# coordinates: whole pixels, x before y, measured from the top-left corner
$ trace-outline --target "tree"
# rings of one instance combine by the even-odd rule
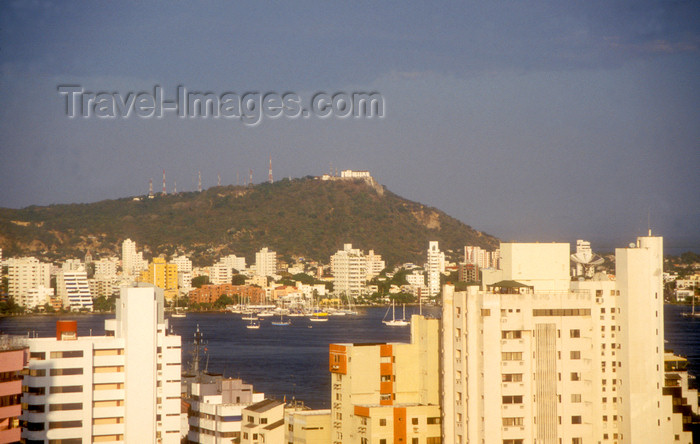
[[[5,314],[18,314],[24,312],[24,307],[21,306],[15,303],[14,298],[10,297],[5,300],[0,301],[0,313]]]
[[[233,305],[234,301],[230,296],[226,295],[222,295],[214,302],[213,307],[217,309],[223,309],[228,305]]]
[[[232,276],[232,280],[231,281],[232,285],[245,285],[246,279],[246,275],[236,274]]]
[[[205,275],[201,276],[198,276],[192,279],[192,287],[196,288],[200,288],[204,285],[209,284],[209,277]]]
[[[110,312],[115,310],[116,306],[116,297],[114,296],[104,297],[106,296],[100,296],[93,299],[93,310],[100,312]]]
[[[413,295],[405,293],[398,293],[390,295],[390,298],[394,300],[397,303],[412,303],[416,301],[416,299]]]

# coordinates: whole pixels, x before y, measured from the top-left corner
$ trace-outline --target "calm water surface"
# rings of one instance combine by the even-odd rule
[[[198,324],[204,336],[207,353],[203,357],[203,366],[208,365],[208,371],[222,373],[226,376],[239,377],[254,385],[255,390],[279,399],[297,397],[313,408],[330,408],[330,375],[328,371],[328,344],[346,342],[364,343],[371,342],[408,342],[410,338],[410,327],[386,327],[381,322],[386,308],[377,307],[360,309],[360,315],[353,317],[332,317],[326,323],[314,323],[305,318],[291,318],[292,325],[285,327],[271,326],[271,318],[263,319],[259,330],[245,329],[246,322],[237,315],[226,313],[212,313],[190,314],[185,318],[170,319],[173,332],[182,336],[183,346],[183,367],[191,360],[193,335]],[[689,358],[691,375],[700,375],[700,320],[688,320],[679,315],[690,308],[685,306],[666,305],[665,314],[667,347]],[[55,335],[55,322],[59,316],[30,316],[0,319],[0,332],[45,337]],[[65,316],[61,319],[77,319],[79,335],[104,335],[104,320],[114,315],[96,315]],[[424,308],[424,314],[439,317],[439,307]],[[414,309],[407,308],[407,317]]]

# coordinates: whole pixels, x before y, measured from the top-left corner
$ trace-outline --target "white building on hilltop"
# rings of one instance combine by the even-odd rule
[[[263,247],[260,251],[256,253],[255,272],[256,276],[272,276],[276,275],[277,267],[276,252],[270,250],[266,247]]]
[[[162,290],[150,287],[123,287],[118,301],[116,319],[105,320],[106,336],[78,337],[76,321],[58,321],[56,337],[27,339],[30,359],[23,382],[22,403],[26,406],[20,419],[27,424],[22,431],[23,442],[73,442],[151,443],[176,444],[180,442],[180,382],[181,352],[180,337],[167,334],[167,323],[164,319]]]
[[[639,238],[633,247],[616,249],[616,281],[600,273],[589,280],[571,281],[569,277],[569,244],[503,243],[501,270],[484,271],[482,287],[470,286],[463,292],[457,292],[448,284],[443,291],[443,442],[497,444],[509,443],[582,444],[692,443],[690,432],[684,430],[682,413],[674,413],[672,396],[664,396],[664,332],[663,327],[662,238],[649,236]]]
[[[427,281],[428,293],[430,297],[437,295],[440,291],[440,276],[445,270],[445,254],[439,250],[438,241],[430,241],[427,253],[427,260],[425,266],[427,277]]]

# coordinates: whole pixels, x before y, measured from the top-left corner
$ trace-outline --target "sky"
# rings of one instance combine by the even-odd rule
[[[507,241],[591,241],[595,250],[610,250],[646,233],[648,225],[664,238],[667,249],[700,249],[700,1],[575,2],[322,2],[233,4],[216,2],[179,3],[0,1],[0,207],[12,207],[93,201],[146,194],[150,178],[158,192],[165,169],[168,190],[195,191],[200,170],[204,187],[245,181],[251,168],[255,184],[266,180],[270,155],[275,179],[326,174],[330,168],[367,170],[393,193],[440,209],[474,227]],[[301,116],[263,117],[256,125],[240,119],[205,117],[180,118],[168,111],[161,118],[125,117],[67,116],[67,96],[57,88],[68,85],[126,100],[140,93],[153,95],[157,85],[169,101],[176,98],[178,88],[221,96],[227,93],[296,94],[305,108],[318,93],[378,93],[383,101],[383,117]]]

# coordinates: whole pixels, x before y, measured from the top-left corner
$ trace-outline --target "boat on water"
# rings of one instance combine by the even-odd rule
[[[327,322],[329,314],[327,312],[323,311],[316,311],[312,313],[311,312],[310,318],[309,320],[313,322]]]
[[[392,320],[386,320],[386,316],[388,315],[389,310],[388,308],[383,320],[383,324],[387,326],[406,326],[410,325],[410,321],[405,320],[405,303],[403,306],[403,315],[402,319],[396,319],[395,312],[395,304],[393,300],[391,305],[392,315]]]
[[[250,322],[246,326],[247,329],[258,329],[260,328],[260,324],[257,318],[253,319],[251,318]]]
[[[263,311],[257,314],[258,317],[272,317],[274,316],[274,312],[266,310],[267,311]]]
[[[695,307],[695,298],[694,291],[693,291],[691,312],[683,312],[682,311],[681,316],[688,318],[695,319],[700,319],[700,312],[696,312]]]
[[[280,312],[280,316],[279,320],[273,321],[270,323],[274,326],[289,326],[291,323],[291,321],[287,320],[284,319],[284,314]]]
[[[174,312],[171,313],[171,317],[174,318],[184,318],[186,317],[186,313],[182,307],[175,307],[175,308]]]

